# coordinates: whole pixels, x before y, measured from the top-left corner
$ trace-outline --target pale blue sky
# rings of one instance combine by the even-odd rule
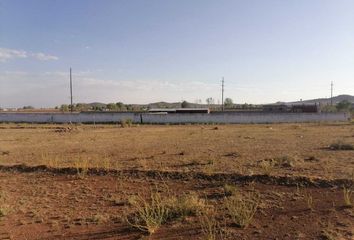
[[[144,103],[159,101],[179,101],[183,99],[193,102],[198,98],[204,102],[207,97],[220,98],[220,80],[224,75],[226,88],[225,95],[238,103],[263,103],[280,101],[289,101],[329,96],[331,80],[335,85],[335,94],[354,94],[354,0],[213,0],[74,0],[0,0],[0,107],[19,107],[27,104],[43,108],[69,102],[68,73],[70,65],[74,72],[74,102],[107,102]]]

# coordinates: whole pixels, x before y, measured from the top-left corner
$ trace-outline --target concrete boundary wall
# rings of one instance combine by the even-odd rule
[[[142,117],[144,123],[169,123],[173,124],[182,123],[280,123],[303,122],[321,122],[348,121],[349,115],[342,113],[261,113],[227,113],[205,114],[169,114],[163,115],[153,114],[143,114]]]
[[[30,123],[91,123],[105,123],[120,122],[127,119],[130,119],[135,122],[140,122],[140,117],[133,113],[71,113],[11,113],[0,113],[0,122]]]
[[[348,121],[350,118],[349,114],[343,113],[264,113],[260,112],[240,113],[214,113],[208,114],[202,113],[160,114],[138,113],[113,113],[105,112],[103,113],[21,113],[0,113],[0,122],[31,123],[109,123],[120,122],[129,119],[136,123],[159,124],[200,123],[274,123],[319,122],[334,122],[338,121],[343,122]]]

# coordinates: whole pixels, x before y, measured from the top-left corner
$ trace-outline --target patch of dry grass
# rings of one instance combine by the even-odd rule
[[[224,205],[227,211],[227,213],[230,217],[233,223],[237,226],[241,228],[245,228],[251,223],[256,212],[260,204],[260,198],[258,192],[250,192],[243,195],[239,192],[235,192],[231,197],[226,197],[224,201]]]
[[[80,156],[77,156],[77,158],[75,158],[75,160],[74,164],[77,171],[77,176],[81,179],[85,178],[87,175],[88,170],[89,166],[89,162],[87,158],[84,158]]]
[[[223,229],[219,219],[218,220],[218,215],[214,207],[210,206],[209,207],[205,209],[205,211],[201,214],[199,218],[199,222],[201,230],[203,237],[203,239],[208,240],[213,240],[224,239],[223,233]]]
[[[198,196],[194,194],[185,194],[180,196],[172,195],[167,196],[163,196],[157,191],[151,191],[150,196],[148,200],[138,195],[129,199],[129,202],[133,209],[133,214],[126,217],[127,223],[133,227],[145,232],[151,234],[155,233],[160,226],[168,221],[172,221],[176,219],[180,219],[189,216],[195,216],[201,213],[205,206],[204,202]]]
[[[322,147],[332,145],[334,139],[345,139],[346,144],[353,145],[353,139],[347,136],[352,130],[352,125],[344,124],[320,124],[302,124],[300,128],[294,129],[292,124],[274,124],[270,127],[265,125],[225,125],[217,131],[198,125],[171,126],[149,125],[144,125],[140,127],[126,127],[122,128],[115,125],[82,125],[78,131],[68,133],[54,130],[71,128],[69,125],[56,125],[4,124],[4,128],[0,129],[1,150],[7,153],[0,155],[0,160],[3,165],[21,164],[34,165],[43,164],[54,167],[75,167],[77,156],[89,159],[90,167],[129,169],[162,170],[181,171],[180,162],[189,163],[199,161],[194,165],[181,167],[186,171],[202,171],[208,174],[240,172],[247,174],[258,172],[269,175],[298,174],[312,176],[328,177],[327,172],[323,173],[322,164],[315,164],[315,160],[303,161],[294,160],[291,156],[315,156],[323,162],[328,162],[328,167],[333,178],[340,178],[343,171],[354,166],[349,160],[351,151],[329,151]],[[256,165],[259,159],[273,159],[273,161]]]

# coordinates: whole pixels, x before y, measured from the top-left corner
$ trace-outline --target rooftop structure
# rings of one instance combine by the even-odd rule
[[[209,108],[181,108],[173,109],[168,108],[164,109],[150,109],[149,112],[152,113],[169,113],[167,114],[174,113],[210,113],[210,112]]]

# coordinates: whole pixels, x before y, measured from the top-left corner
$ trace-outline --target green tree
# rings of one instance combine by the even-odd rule
[[[117,109],[117,105],[114,103],[110,103],[106,105],[106,108],[110,111],[118,110]]]
[[[78,103],[74,105],[74,109],[77,111],[86,111],[90,109],[89,105],[84,103]]]
[[[233,105],[233,100],[230,98],[226,98],[224,101],[225,108],[226,107],[232,107]]]
[[[67,112],[65,111],[69,111],[69,105],[65,104],[62,104],[60,107],[60,111]]]
[[[183,108],[187,108],[190,107],[190,103],[186,102],[188,101],[183,101],[181,104],[182,109]]]
[[[124,103],[120,102],[117,102],[116,105],[118,110],[121,111],[126,111],[127,109]]]
[[[24,106],[23,109],[34,109],[34,107],[32,106]]]
[[[350,111],[352,107],[352,103],[346,100],[344,100],[336,104],[336,109],[339,111]]]
[[[206,103],[209,105],[215,104],[214,103],[214,99],[211,97],[210,97],[206,99]]]

